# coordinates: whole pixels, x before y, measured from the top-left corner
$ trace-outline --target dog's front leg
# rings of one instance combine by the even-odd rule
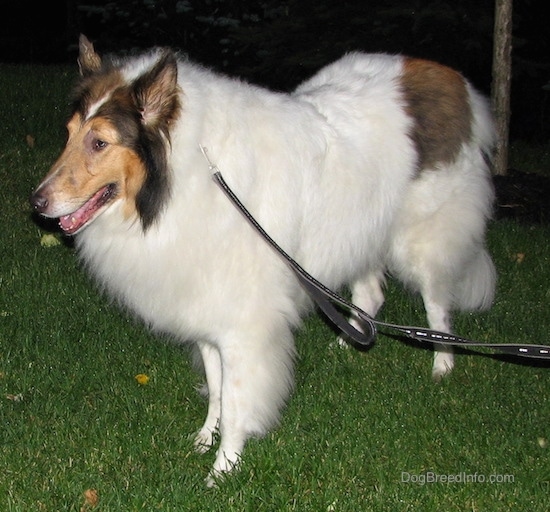
[[[264,323],[252,325],[230,334],[220,342],[219,353],[221,360],[222,372],[220,431],[220,444],[213,467],[207,480],[207,485],[214,486],[217,478],[231,471],[239,465],[241,455],[247,439],[264,435],[278,421],[281,408],[284,404],[292,387],[294,347],[291,332],[283,317],[267,318],[263,316]]]
[[[199,453],[205,453],[214,445],[217,431],[218,431],[221,411],[222,366],[218,348],[206,342],[200,342],[198,345],[203,362],[208,390],[208,411],[206,419],[203,425],[197,434],[194,442],[196,449]]]
[[[220,445],[217,451],[214,464],[206,480],[207,487],[216,487],[216,481],[237,467],[248,436],[246,427],[247,419],[251,414],[250,393],[249,387],[251,383],[247,374],[247,369],[241,362],[247,357],[239,357],[237,348],[230,349],[225,346],[221,353],[216,350],[220,364],[220,385],[221,397],[219,413],[219,421]],[[210,401],[208,416],[204,426],[201,430],[202,435],[207,435],[211,425],[206,424],[214,419],[213,405]],[[251,368],[248,371],[255,372]]]

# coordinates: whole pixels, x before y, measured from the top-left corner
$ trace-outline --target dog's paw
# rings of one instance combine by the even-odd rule
[[[218,431],[206,428],[203,428],[195,435],[194,442],[195,451],[202,454],[207,453],[216,443],[218,436]]]
[[[350,346],[346,338],[345,338],[341,336],[337,337],[335,341],[334,341],[329,344],[329,348],[334,349],[346,349]]]
[[[237,452],[232,452],[228,453],[224,451],[218,450],[217,457],[212,469],[205,480],[206,486],[209,488],[215,488],[234,471],[238,470],[240,464],[241,458],[240,454]]]
[[[205,480],[205,484],[207,488],[211,489],[218,488],[218,487],[226,476],[226,473],[222,473],[211,470]]]
[[[436,352],[434,356],[434,360],[432,370],[432,378],[434,382],[439,383],[449,374],[450,374],[454,366],[454,357],[452,353],[446,352]]]

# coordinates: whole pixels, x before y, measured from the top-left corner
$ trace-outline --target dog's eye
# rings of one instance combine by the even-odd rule
[[[108,143],[104,141],[99,139],[95,139],[93,142],[93,149],[96,151],[100,151],[104,149],[108,144]]]

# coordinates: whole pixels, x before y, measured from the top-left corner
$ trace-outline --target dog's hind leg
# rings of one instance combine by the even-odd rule
[[[201,341],[198,345],[201,356],[206,376],[208,391],[208,411],[206,419],[202,427],[197,434],[194,442],[196,449],[199,453],[204,453],[210,449],[215,442],[215,438],[219,425],[221,410],[221,399],[222,369],[220,355],[218,348],[210,344]]]
[[[434,330],[451,333],[451,317],[450,312],[453,305],[453,291],[456,287],[457,277],[456,269],[462,264],[458,261],[452,261],[453,254],[449,254],[432,243],[420,243],[413,243],[406,247],[401,245],[403,259],[408,265],[399,265],[399,270],[393,269],[396,275],[414,290],[419,291],[422,297],[426,314],[428,326]],[[434,349],[434,356],[432,370],[432,377],[434,381],[439,382],[452,371],[454,364],[453,348],[435,344]],[[399,241],[402,244],[404,237]],[[415,239],[419,240],[420,234]],[[443,241],[441,246],[445,247]]]
[[[462,263],[461,267],[463,271],[460,277],[448,282],[454,282],[452,298],[449,291],[442,288],[438,294],[433,292],[433,289],[424,289],[422,294],[429,324],[431,328],[445,332],[451,332],[451,325],[449,314],[451,297],[455,307],[461,310],[484,310],[491,306],[494,295],[496,279],[496,272],[492,261],[488,253],[483,247],[478,247],[477,251],[468,264]],[[453,369],[453,355],[452,348],[439,346],[436,345],[432,372],[432,376],[435,381],[439,381]]]
[[[431,329],[446,332],[451,332],[451,321],[450,314],[453,304],[453,293],[460,275],[457,271],[463,264],[460,260],[459,250],[448,250],[443,233],[428,229],[431,226],[427,223],[420,223],[420,229],[412,229],[408,232],[399,233],[393,247],[393,263],[391,267],[392,273],[413,290],[420,292],[424,303],[428,325]],[[439,345],[435,345],[432,372],[432,377],[437,383],[454,368],[454,358],[452,348]],[[434,243],[434,239],[441,243]]]
[[[384,294],[382,288],[384,280],[383,272],[370,272],[365,277],[356,281],[351,288],[353,303],[372,317],[375,317],[384,302]],[[350,319],[350,323],[360,331],[364,330],[361,321],[353,313]],[[347,346],[346,338],[338,337],[337,342],[339,346]]]
[[[431,290],[423,290],[422,295],[426,312],[428,323],[431,329],[446,332],[451,332],[451,325],[449,312],[450,308],[449,301],[442,295],[438,296]],[[434,356],[432,370],[432,377],[435,382],[440,382],[445,376],[451,372],[454,366],[454,356],[452,347],[444,346],[435,344],[434,349]]]

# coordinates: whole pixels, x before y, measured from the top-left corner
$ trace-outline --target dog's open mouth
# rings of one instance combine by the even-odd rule
[[[62,230],[67,234],[71,235],[76,233],[93,219],[97,214],[101,208],[116,196],[116,184],[110,184],[103,187],[99,190],[83,205],[73,213],[60,217],[59,224]]]

